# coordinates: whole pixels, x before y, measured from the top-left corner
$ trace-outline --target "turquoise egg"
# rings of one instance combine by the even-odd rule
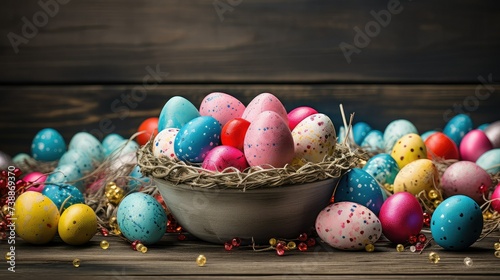
[[[458,148],[460,145],[461,141],[466,134],[473,129],[473,123],[471,118],[467,115],[463,114],[459,114],[452,118],[446,125],[443,131],[444,135],[445,134],[455,142]]]
[[[334,203],[345,201],[354,202],[362,205],[368,208],[378,216],[381,207],[384,201],[383,191],[377,181],[372,176],[362,169],[354,168],[344,174],[339,182],[334,194]]]
[[[376,179],[381,185],[388,184],[393,184],[396,176],[400,170],[397,163],[392,156],[388,154],[382,153],[374,156],[368,160],[363,169],[365,171]]]
[[[167,216],[165,211],[157,200],[151,196],[144,193],[136,192],[126,196],[120,203],[117,210],[117,223],[123,235],[130,241],[139,240],[146,245],[153,244],[157,242],[162,238],[166,231]]]
[[[66,150],[66,144],[61,134],[57,130],[50,128],[45,128],[38,132],[35,136],[32,142],[31,148],[31,152],[32,156],[35,160],[44,161],[54,161],[59,159],[63,155]]]
[[[198,117],[190,121],[180,129],[175,138],[174,143],[174,152],[178,159],[192,163],[202,163],[209,151],[220,144],[221,125],[215,118],[208,116],[201,116],[203,117]]]
[[[403,136],[412,133],[418,134],[417,128],[409,121],[404,119],[398,119],[400,120],[395,120],[390,123],[386,128],[383,136],[385,148],[385,152],[388,153],[392,152],[392,149],[397,140],[398,140]]]
[[[61,165],[55,168],[53,172],[48,176],[47,175],[46,183],[61,184],[65,184],[70,183],[77,187],[78,189],[83,190],[83,181],[76,181],[83,177],[82,171],[74,164],[64,164],[66,165]]]
[[[379,151],[384,150],[384,145],[383,134],[381,131],[377,130],[371,130],[366,136],[362,142],[361,147],[367,151],[371,152],[375,152]]]
[[[424,132],[421,136],[422,141],[424,141],[424,143],[426,139],[435,133],[439,131],[433,130],[428,131]]]
[[[200,117],[200,114],[197,108],[188,100],[183,97],[179,96],[174,96],[167,101],[159,115],[158,128],[158,133],[167,128],[176,128],[180,129],[182,127],[187,123],[195,118]]]
[[[476,160],[476,164],[482,168],[488,173],[491,174],[495,174],[499,172],[500,172],[500,148],[496,148],[488,151],[483,154]]]
[[[358,145],[360,146],[363,141],[368,134],[372,129],[370,125],[364,122],[359,122],[355,124],[354,124],[352,129],[353,131],[354,142]]]
[[[136,165],[129,175],[131,178],[128,184],[129,191],[134,192],[132,191],[137,191],[141,186],[146,185],[150,183],[150,178],[145,176],[141,173],[140,166]]]
[[[94,170],[94,167],[91,158],[88,157],[88,155],[78,150],[70,150],[63,154],[63,155],[59,161],[58,164],[59,166],[68,164],[72,164],[78,167],[80,171],[84,174],[88,173]]]
[[[116,148],[119,143],[125,139],[120,135],[115,133],[107,135],[103,140],[102,143],[103,150],[106,157],[110,155],[112,151]]]
[[[75,134],[71,140],[69,146],[70,150],[74,149],[84,153],[88,155],[91,159],[100,163],[104,160],[104,151],[101,142],[95,137],[89,133],[85,132],[80,132]]]
[[[29,155],[25,153],[19,153],[14,156],[12,160],[15,165],[17,166],[24,165],[26,161],[28,161],[32,160],[32,157]]]
[[[339,132],[337,136],[337,141],[339,144],[343,142],[345,137],[345,132],[346,134],[344,126],[340,126],[339,128]]]
[[[58,185],[46,184],[42,192],[42,194],[46,196],[56,205],[57,209],[60,209],[64,202],[63,210],[74,204],[85,203],[85,201],[82,193],[79,189],[72,185],[66,184]]]
[[[474,244],[481,234],[483,226],[483,219],[482,212],[478,204],[471,198],[464,195],[455,195],[446,199],[439,204],[432,215],[430,228],[434,241],[443,248],[449,250],[463,250]]]
[[[489,125],[489,123],[486,123],[479,125],[477,129],[484,131]]]
[[[139,147],[138,143],[132,140],[124,139],[117,143],[116,142],[115,149],[110,154],[114,156],[112,157],[119,157],[123,155],[131,154],[132,153],[136,153],[139,148]]]

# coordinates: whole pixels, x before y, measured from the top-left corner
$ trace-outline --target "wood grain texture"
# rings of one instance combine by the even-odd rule
[[[157,116],[168,99],[176,95],[183,96],[198,107],[204,96],[213,91],[221,91],[234,95],[246,105],[261,92],[270,92],[276,95],[284,104],[288,111],[299,106],[311,106],[328,115],[333,121],[337,130],[342,123],[339,106],[342,102],[348,118],[350,113],[355,113],[354,122],[365,121],[375,129],[383,131],[391,121],[401,118],[410,120],[416,125],[420,133],[433,129],[443,129],[447,120],[460,111],[469,113],[476,126],[499,120],[500,86],[489,85],[489,90],[483,87],[478,96],[483,100],[476,99],[476,85],[265,85],[239,85],[207,84],[205,85],[159,85],[147,91],[144,95],[134,94],[132,85],[98,86],[33,86],[29,87],[7,86],[0,86],[0,115],[3,119],[0,123],[0,150],[13,155],[20,152],[29,152],[32,139],[37,132],[46,127],[51,127],[60,131],[68,142],[75,133],[82,131],[89,131],[101,139],[106,135],[113,132],[129,137],[136,131],[140,123],[147,118]]]
[[[470,82],[475,83],[477,76],[500,72],[500,58],[498,51],[500,44],[500,2],[461,0],[450,4],[446,2],[400,0],[400,13],[393,14],[387,26],[373,29],[374,35],[366,45],[358,44],[360,52],[351,56],[352,62],[348,63],[339,45],[344,42],[355,46],[356,26],[364,31],[366,25],[374,20],[371,11],[386,10],[389,0],[365,1],[276,0],[230,1],[236,5],[219,17],[212,1],[96,0],[72,1],[64,5],[60,4],[58,12],[52,17],[29,38],[23,35],[23,16],[33,23],[33,16],[42,9],[35,0],[0,1],[0,83],[140,83],[145,74],[144,67],[160,64],[162,70],[170,73],[167,83],[272,82],[276,83],[355,82],[417,82]],[[20,44],[16,55],[7,35],[11,32],[24,37],[28,42]]]

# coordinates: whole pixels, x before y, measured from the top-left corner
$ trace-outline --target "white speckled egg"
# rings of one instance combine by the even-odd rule
[[[400,120],[395,120],[390,123],[385,129],[383,138],[384,138],[385,149],[386,153],[390,153],[394,145],[397,141],[399,139],[403,136],[412,133],[418,134],[418,130],[412,123],[407,120],[403,119],[398,119]]]
[[[32,142],[31,149],[32,155],[34,159],[41,161],[54,161],[59,159],[63,155],[66,150],[66,145],[64,140],[62,136],[59,132],[54,129],[50,128],[45,128],[38,132],[35,136]]]
[[[361,144],[361,147],[367,151],[372,152],[383,151],[384,149],[383,133],[381,131],[377,130],[371,130],[366,136],[363,140]]]
[[[324,114],[318,113],[307,117],[300,122],[292,131],[292,135],[295,147],[295,157],[300,159],[302,158],[315,163],[322,162],[325,156],[330,156],[334,153],[336,144],[336,135],[333,123],[329,117]]]
[[[382,233],[382,229],[380,221],[372,211],[365,207],[359,204],[351,202],[338,202],[328,206],[318,214],[315,225],[316,230],[320,238],[334,248],[342,250],[360,250],[364,249],[366,245],[375,243],[380,237]]]
[[[247,106],[241,118],[248,120],[250,122],[256,121],[255,120],[259,114],[265,111],[272,111],[278,114],[288,126],[288,115],[286,110],[281,102],[277,97],[270,93],[261,93],[252,100]]]
[[[214,92],[209,94],[202,100],[199,111],[201,116],[211,116],[215,118],[223,126],[229,121],[235,118],[240,118],[245,110],[245,106],[236,98],[228,94],[220,92]]]
[[[75,134],[71,140],[69,144],[69,148],[70,150],[74,149],[87,154],[91,159],[99,163],[103,161],[105,156],[104,154],[104,150],[100,141],[89,133],[85,132],[80,132]]]
[[[174,144],[175,138],[180,129],[174,128],[166,128],[156,135],[153,144],[153,154],[156,158],[167,157],[171,159],[176,159],[174,148]]]

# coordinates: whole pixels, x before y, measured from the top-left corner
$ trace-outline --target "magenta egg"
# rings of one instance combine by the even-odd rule
[[[33,172],[29,173],[23,177],[23,181],[27,182],[29,185],[33,184],[32,187],[29,187],[29,191],[31,191],[42,192],[44,187],[46,186],[42,183],[44,183],[47,177],[48,176],[40,172]]]
[[[383,233],[387,239],[394,243],[404,243],[408,240],[410,236],[419,234],[423,226],[423,213],[421,205],[415,196],[407,192],[399,192],[389,196],[382,206],[379,213],[379,217],[382,227]]]
[[[498,212],[500,212],[500,182],[495,188],[494,192],[492,193],[491,200],[492,200],[491,205],[494,210]]]
[[[203,161],[202,168],[213,171],[222,171],[229,167],[233,167],[241,171],[247,168],[248,166],[245,156],[242,151],[234,147],[221,145],[214,148],[209,152]]]
[[[476,129],[467,133],[462,140],[459,148],[460,150],[461,159],[467,161],[471,161],[475,162],[482,154],[489,150],[490,150],[494,147],[484,132],[480,130]]]
[[[490,187],[492,183],[490,175],[476,163],[468,161],[459,161],[451,165],[446,169],[441,178],[441,185],[443,192],[445,198],[458,194],[465,195],[475,200],[480,205],[484,202],[483,195],[480,190],[482,185],[488,188]]]
[[[319,113],[316,110],[310,107],[305,106],[301,106],[294,109],[288,113],[289,127],[291,131],[303,120],[309,116]]]

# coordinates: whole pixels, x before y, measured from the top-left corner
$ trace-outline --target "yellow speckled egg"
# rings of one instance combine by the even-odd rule
[[[295,149],[295,157],[300,159],[303,158],[311,162],[317,163],[323,161],[325,156],[330,156],[334,153],[336,145],[336,134],[334,125],[330,118],[324,114],[318,113],[307,117],[303,120],[293,129],[292,133]]]
[[[61,215],[58,228],[59,235],[64,242],[71,245],[81,245],[86,243],[94,236],[97,231],[98,224],[97,223],[97,217],[92,208],[84,204],[74,204],[67,208]]]
[[[28,191],[18,197],[15,203],[15,212],[13,216],[16,225],[15,230],[20,237],[27,242],[34,244],[44,244],[50,242],[54,237],[56,235],[58,223],[60,217],[59,212],[56,206],[49,198],[38,192]]]
[[[405,135],[399,139],[393,147],[391,155],[397,163],[400,169],[401,169],[408,164],[418,159],[423,159],[427,158],[427,154],[426,147],[423,140],[418,134],[411,133]]]
[[[415,195],[419,194],[420,192],[424,190],[427,192],[434,189],[434,187],[439,185],[439,179],[440,179],[438,171],[436,167],[431,160],[427,159],[418,159],[408,164],[399,171],[395,179],[394,184],[394,193],[403,192],[409,192]]]

